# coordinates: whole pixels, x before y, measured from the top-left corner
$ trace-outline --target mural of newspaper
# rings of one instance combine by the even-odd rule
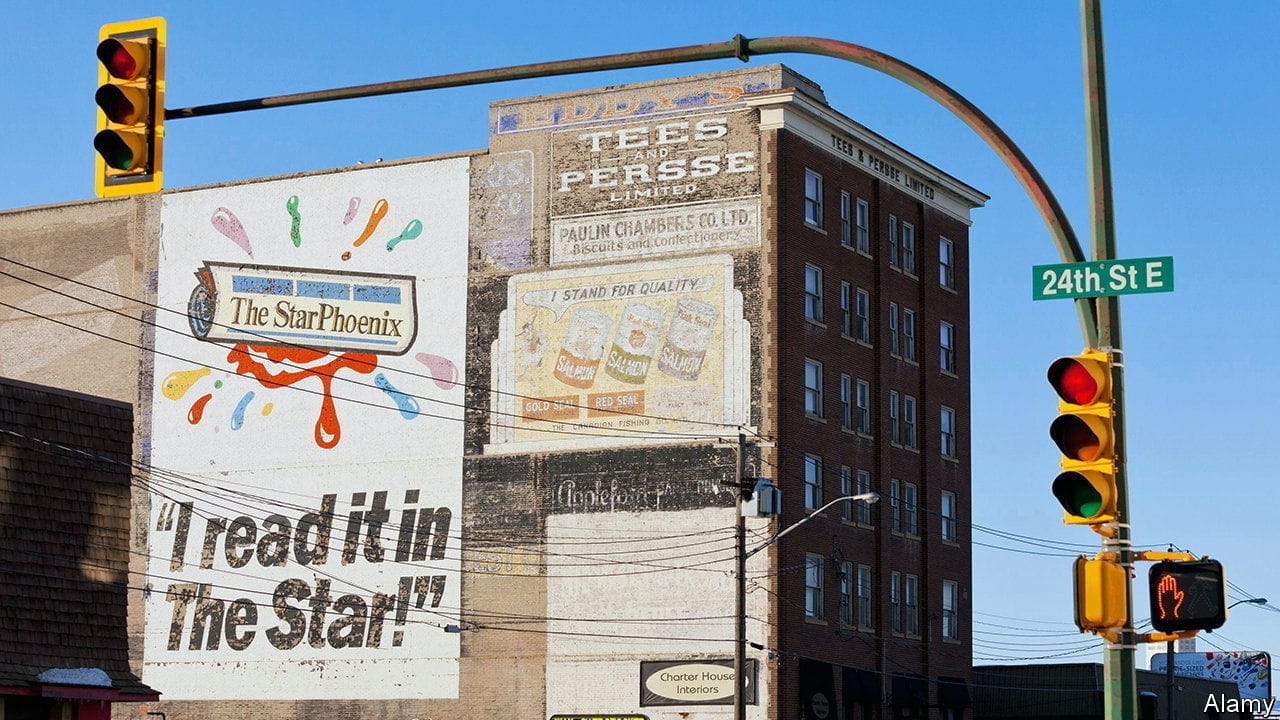
[[[460,373],[465,359],[469,161],[457,158],[165,194],[157,262],[154,384],[140,430],[145,462],[153,466],[147,540],[149,586],[144,598],[143,677],[170,701],[454,698],[458,696],[460,643],[443,625],[456,621],[460,595],[463,393]]]
[[[416,304],[414,278],[406,276],[375,275],[229,263],[207,262],[195,273],[198,280],[188,302],[188,318],[194,337],[217,342],[294,346],[328,350],[361,350],[373,353],[404,355],[416,337]]]
[[[507,309],[501,314],[499,339],[494,343],[491,452],[621,445],[689,439],[692,435],[715,436],[747,420],[749,405],[749,324],[743,319],[742,294],[733,287],[733,261],[728,255],[544,272],[513,276],[509,281]]]

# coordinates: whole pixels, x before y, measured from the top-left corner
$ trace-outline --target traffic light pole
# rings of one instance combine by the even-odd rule
[[[1092,249],[1094,260],[1115,260],[1116,254],[1109,146],[1100,0],[1081,0],[1084,52]],[[1118,298],[1113,295],[1096,298],[1098,349],[1111,352],[1116,503],[1116,533],[1104,541],[1104,549],[1114,553],[1130,577],[1134,566],[1127,487],[1123,378],[1124,367]],[[1116,640],[1109,640],[1104,655],[1104,703],[1106,720],[1131,720],[1138,716],[1135,651],[1137,640],[1133,624],[1133,584],[1126,579],[1126,606],[1125,621]]]

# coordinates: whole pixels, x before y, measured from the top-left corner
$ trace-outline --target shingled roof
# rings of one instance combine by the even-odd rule
[[[0,694],[35,695],[56,693],[58,697],[75,698],[79,687],[87,699],[154,700],[158,695],[129,670],[126,632],[132,430],[132,408],[124,403],[0,379],[0,649]]]

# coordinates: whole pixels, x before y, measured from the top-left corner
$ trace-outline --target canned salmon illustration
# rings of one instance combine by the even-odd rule
[[[721,312],[713,305],[693,299],[681,299],[677,303],[665,340],[658,356],[658,368],[669,376],[684,380],[696,380],[701,370]]]
[[[623,313],[618,323],[613,342],[607,356],[605,373],[620,381],[636,385],[643,384],[658,346],[666,316],[660,309],[644,303],[630,302],[625,305]]]
[[[613,321],[609,316],[594,310],[583,308],[573,311],[553,372],[554,377],[568,385],[579,388],[590,388],[594,382],[604,351],[604,347]]]

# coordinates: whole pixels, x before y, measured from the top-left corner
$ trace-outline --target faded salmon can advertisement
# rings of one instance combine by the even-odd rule
[[[617,327],[613,343],[609,351],[605,371],[610,376],[620,381],[636,385],[643,384],[657,349],[665,320],[665,314],[660,309],[644,303],[629,302],[625,306]]]
[[[709,303],[691,299],[681,299],[677,303],[667,335],[658,356],[658,368],[669,376],[684,380],[696,380],[700,372],[719,319],[720,311]]]
[[[564,340],[553,371],[554,377],[568,385],[584,389],[592,386],[599,367],[612,321],[608,315],[591,309],[579,308],[571,316]]]

